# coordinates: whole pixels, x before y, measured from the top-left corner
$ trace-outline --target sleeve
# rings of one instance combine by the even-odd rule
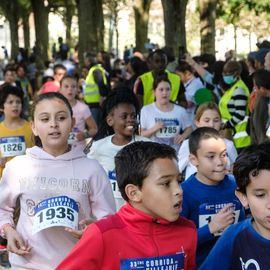
[[[14,160],[11,161],[6,163],[5,170],[4,168],[2,178],[0,181],[0,188],[1,192],[0,201],[0,227],[1,227],[5,224],[10,224],[14,226],[13,215],[16,204],[17,199],[19,195],[19,181],[13,181],[12,172],[15,168],[12,167],[13,162]]]
[[[181,173],[183,173],[187,166],[188,166],[189,160],[189,147],[188,140],[185,140],[180,147],[179,151],[178,152],[178,166]]]
[[[102,261],[104,249],[101,232],[94,223],[87,228],[82,237],[62,262],[58,266],[55,270],[98,270],[102,269]]]
[[[148,114],[144,106],[141,110],[140,115],[140,124],[141,128],[146,129],[150,128],[147,123],[147,114]]]
[[[237,88],[236,90],[235,88],[232,98],[232,102],[234,105],[234,110],[229,112],[232,116],[232,118],[227,122],[228,126],[229,127],[233,127],[243,120],[244,120],[246,114],[246,110],[247,106],[248,98],[245,94],[244,90],[241,88]]]
[[[105,171],[101,165],[97,162],[96,163],[96,168],[93,172],[93,178],[91,182],[91,188],[92,192],[90,195],[90,199],[89,197],[91,203],[92,213],[97,219],[100,219],[111,214],[114,214],[116,211],[116,207],[111,186]]]
[[[235,228],[231,227],[218,239],[218,240],[213,248],[203,263],[199,268],[198,270],[229,270],[231,269],[232,253],[232,249],[234,240],[237,235],[239,230],[235,230]],[[221,262],[222,259],[222,264]]]
[[[204,81],[212,85],[214,85],[213,80],[213,76],[214,78],[213,74],[209,73],[211,72],[206,71],[202,78]]]
[[[192,123],[190,118],[188,114],[184,108],[183,111],[181,113],[181,119],[183,130],[184,130],[189,127],[192,127]]]
[[[236,159],[238,154],[233,142],[229,140],[226,140],[227,144],[226,143],[227,147],[227,151],[230,162],[230,164],[233,164],[234,163]]]
[[[88,106],[86,105],[87,106],[83,106],[82,115],[84,120],[88,119],[91,115],[91,112]],[[83,105],[85,105],[84,103]]]
[[[185,187],[188,183],[189,180],[187,180],[182,184],[183,192],[183,199],[181,216],[191,220],[196,224],[198,237],[198,245],[200,245],[212,239],[214,239],[214,237],[210,232],[208,224],[200,228],[198,228],[198,225],[196,221],[194,220],[196,215],[198,215],[198,210],[195,209],[195,206],[193,206],[192,199],[189,195],[189,189],[188,191]],[[189,184],[191,187],[190,183]]]

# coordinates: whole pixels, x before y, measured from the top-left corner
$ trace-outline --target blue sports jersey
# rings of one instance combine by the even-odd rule
[[[199,267],[207,256],[216,242],[221,233],[214,235],[210,233],[208,224],[213,216],[223,208],[226,204],[233,203],[235,214],[235,223],[245,218],[244,209],[235,194],[236,185],[234,177],[231,175],[226,175],[225,178],[216,185],[207,185],[201,182],[192,174],[188,179],[181,184],[183,191],[183,202],[181,215],[193,221],[197,227],[198,237],[198,244],[196,258],[197,267]]]
[[[270,269],[270,262],[269,258],[270,250],[270,240],[266,239],[257,233],[252,226],[252,220],[248,219],[237,224],[230,226],[220,238],[204,262],[199,269],[200,270],[266,270]]]

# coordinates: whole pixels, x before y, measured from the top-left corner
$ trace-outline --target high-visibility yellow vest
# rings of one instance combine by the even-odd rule
[[[100,95],[99,88],[94,79],[93,72],[94,74],[94,71],[98,70],[102,72],[103,80],[104,84],[107,84],[107,79],[105,74],[105,70],[103,68],[100,64],[97,64],[90,68],[90,69],[86,78],[85,82],[84,97],[84,101],[89,104],[94,103],[99,103],[101,98]]]
[[[228,104],[232,97],[235,89],[240,88],[244,90],[245,95],[249,98],[250,93],[248,88],[242,80],[238,80],[231,88],[227,90],[221,98],[219,104],[219,108],[221,115],[223,121],[227,121],[232,119],[232,115],[230,113],[228,109]],[[251,139],[247,132],[249,113],[248,106],[246,106],[246,115],[244,119],[235,126],[234,125],[235,132],[233,135],[233,139],[236,149],[241,148],[249,146],[251,143]]]
[[[138,78],[140,78],[143,85],[144,92],[143,95],[143,105],[146,105],[151,103],[154,102],[154,97],[153,88],[154,78],[152,73],[151,71],[146,73],[145,73]],[[171,89],[170,100],[172,101],[176,101],[178,94],[180,86],[180,77],[177,75],[166,70],[165,72],[167,73],[168,78],[171,83]]]

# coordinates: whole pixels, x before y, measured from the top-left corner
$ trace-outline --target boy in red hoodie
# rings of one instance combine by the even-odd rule
[[[62,263],[58,266],[57,270],[132,270],[136,269],[163,270],[169,269],[178,270],[182,269],[189,270],[196,269],[195,260],[197,237],[195,226],[189,221],[180,216],[183,192],[179,184],[181,177],[177,164],[177,157],[174,149],[169,146],[157,143],[140,141],[128,145],[118,152],[115,158],[117,181],[122,197],[128,202],[117,213],[90,225],[86,230],[82,237]]]

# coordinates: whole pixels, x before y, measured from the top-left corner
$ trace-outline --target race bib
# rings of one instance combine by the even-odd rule
[[[137,270],[135,269],[142,270],[163,270],[161,269],[183,270],[184,268],[184,253],[179,253],[179,254],[164,256],[153,257],[143,258],[125,259],[120,261],[120,270]]]
[[[122,197],[116,180],[116,174],[114,169],[113,171],[109,171],[108,173],[108,177],[110,181],[113,192],[114,198],[119,199],[119,198],[122,199]]]
[[[164,123],[164,127],[159,130],[156,134],[156,137],[163,138],[174,137],[178,134],[180,133],[180,125],[178,120],[176,119],[156,119],[156,121],[161,121]]]
[[[46,199],[40,202],[34,209],[34,221],[33,225],[32,234],[34,234],[44,229],[56,226],[62,226],[71,228],[76,229],[78,225],[78,206],[76,202],[72,199],[66,196],[55,197]]]
[[[230,203],[234,203],[232,207],[234,211],[235,217],[234,222],[233,224],[237,223],[239,219],[240,213],[241,208],[242,208],[241,204],[237,201],[232,201],[234,202],[227,202],[217,203],[219,202],[211,203],[205,203],[200,205],[199,210],[199,228],[200,228],[211,222],[212,218],[224,207],[228,204]],[[221,231],[214,234],[215,236],[219,236],[221,235],[223,231]]]
[[[0,140],[0,147],[1,157],[12,157],[21,155],[25,154],[26,147],[25,140],[24,136],[11,136],[9,137],[1,137]]]

